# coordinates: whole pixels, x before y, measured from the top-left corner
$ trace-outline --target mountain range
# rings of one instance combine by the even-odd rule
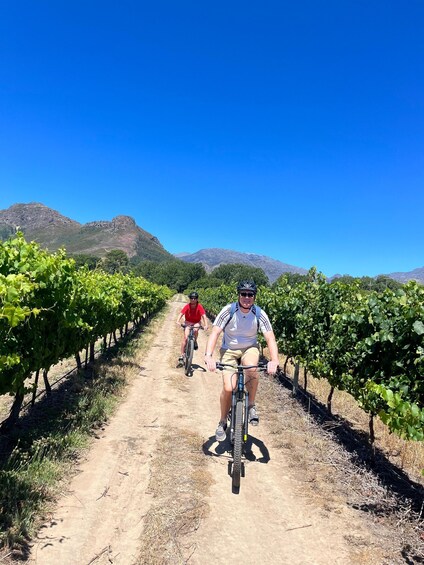
[[[190,263],[202,263],[208,272],[220,264],[241,263],[262,268],[271,282],[275,281],[280,275],[287,272],[305,274],[306,269],[281,262],[266,256],[218,248],[203,249],[193,253],[181,253],[173,255],[164,248],[157,237],[139,227],[131,216],[118,215],[110,221],[102,220],[81,224],[40,203],[31,202],[27,204],[17,203],[4,210],[0,210],[0,240],[8,238],[19,228],[24,234],[27,240],[33,240],[52,252],[64,246],[68,254],[85,254],[103,257],[111,250],[118,249],[123,251],[131,258],[142,260],[165,261],[177,258]],[[386,275],[402,283],[415,279],[424,285],[424,267],[408,272],[397,272]]]
[[[260,267],[266,274],[272,284],[281,274],[288,272],[302,274],[306,274],[307,270],[302,268],[287,264],[269,257],[261,255],[248,253],[243,253],[232,250],[217,248],[209,248],[200,250],[192,254],[184,253],[177,254],[176,256],[186,262],[193,263],[202,263],[208,272],[222,264],[235,263],[239,263],[246,264],[253,267]]]

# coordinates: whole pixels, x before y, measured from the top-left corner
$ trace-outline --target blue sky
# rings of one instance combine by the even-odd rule
[[[202,248],[221,247],[266,255],[306,269],[314,265],[328,276],[347,273],[358,276],[409,270],[424,266],[424,1],[354,0],[231,2],[104,0],[22,1],[0,2],[0,210],[18,202],[38,201],[78,221],[109,220],[120,214],[131,215],[140,227],[156,235],[169,252],[194,252]]]

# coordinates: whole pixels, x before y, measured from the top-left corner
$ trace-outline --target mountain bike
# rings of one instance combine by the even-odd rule
[[[188,377],[190,373],[191,375],[192,369],[191,370],[193,355],[195,347],[195,342],[194,329],[204,329],[200,324],[180,324],[184,328],[189,327],[189,334],[186,343],[184,353],[184,367],[185,373]]]
[[[232,393],[231,407],[229,415],[230,427],[230,440],[232,444],[232,454],[233,458],[232,471],[232,486],[235,491],[238,491],[243,468],[242,461],[243,450],[248,438],[248,430],[249,420],[248,416],[249,408],[249,393],[245,386],[245,379],[244,370],[255,368],[262,372],[266,371],[268,364],[261,363],[257,365],[239,365],[235,366],[216,362],[217,369],[222,370],[229,368],[237,372],[237,378],[236,385]]]

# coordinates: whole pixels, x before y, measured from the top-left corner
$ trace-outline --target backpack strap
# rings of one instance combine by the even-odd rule
[[[252,307],[252,311],[255,315],[257,320],[258,329],[259,331],[260,324],[261,308],[258,306],[254,304]]]
[[[230,308],[230,316],[225,325],[223,329],[223,331],[224,331],[226,327],[231,320],[235,313],[238,309],[238,302],[232,302]]]

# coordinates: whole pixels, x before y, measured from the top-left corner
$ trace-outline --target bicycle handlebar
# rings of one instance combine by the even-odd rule
[[[267,363],[262,363],[255,365],[236,365],[236,366],[229,364],[224,363],[216,362],[216,368],[220,370],[224,370],[226,368],[230,368],[234,370],[243,370],[255,368],[264,371],[268,370],[267,369]]]
[[[181,324],[181,327],[184,328],[189,327],[193,327],[195,329],[200,329],[204,330],[204,327],[199,324],[200,325],[192,324]]]

